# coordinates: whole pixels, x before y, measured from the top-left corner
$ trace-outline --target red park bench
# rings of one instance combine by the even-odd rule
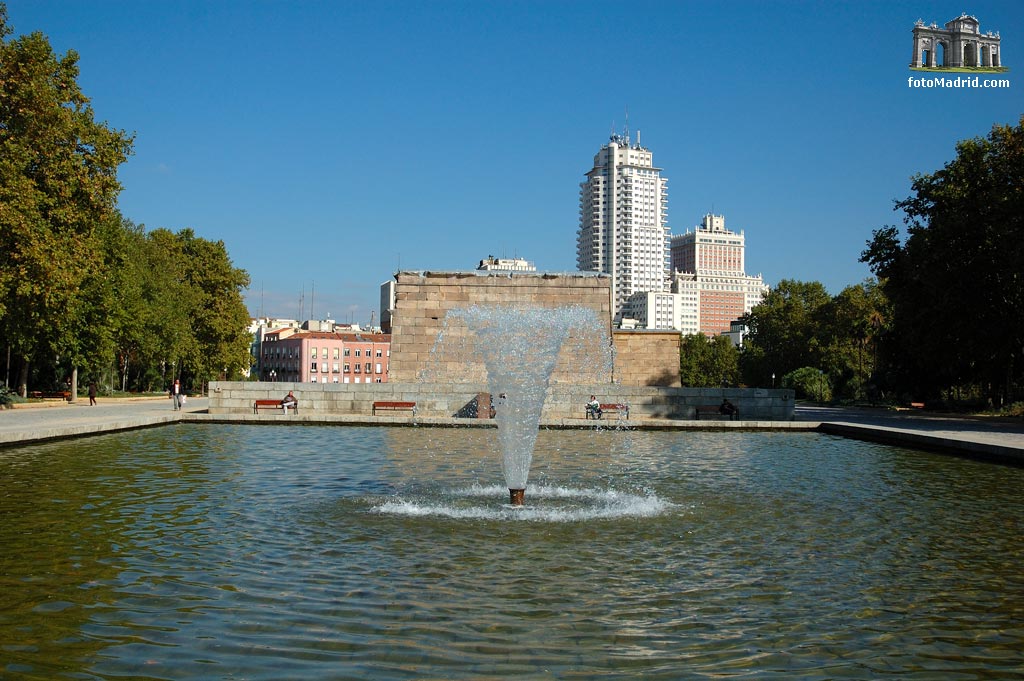
[[[695,420],[700,420],[702,416],[707,417],[722,418],[732,420],[737,420],[739,416],[738,410],[732,414],[725,414],[721,413],[721,405],[700,405],[695,407],[694,416]]]
[[[254,401],[254,414],[258,414],[260,408],[274,408],[283,410],[282,400],[276,399],[259,399]],[[298,414],[298,404],[296,403],[290,406]]]
[[[388,401],[375,401],[372,405],[372,415],[376,416],[378,411],[395,411],[410,410],[415,417],[416,409],[416,402]]]
[[[630,408],[628,404],[618,403],[603,403],[599,405],[601,414],[613,413],[616,414],[624,414],[625,418],[628,419]],[[585,407],[585,416],[587,419],[599,417],[590,409]]]
[[[36,399],[57,399],[70,400],[71,394],[69,391],[32,391],[27,395],[31,398]]]

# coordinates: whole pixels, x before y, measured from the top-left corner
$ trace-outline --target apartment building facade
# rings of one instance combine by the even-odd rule
[[[667,179],[661,176],[661,169],[654,166],[652,152],[640,144],[638,135],[636,144],[632,143],[627,135],[613,135],[594,157],[593,166],[580,186],[579,203],[579,224],[577,236],[577,266],[579,271],[604,273],[611,276],[613,318],[619,322],[623,316],[623,309],[630,297],[639,292],[662,292],[667,290],[670,264],[669,229],[667,222]]]
[[[391,339],[390,334],[322,332],[316,331],[294,332],[290,330],[270,331],[264,335],[260,360],[262,380],[316,383],[383,383],[388,381]]]

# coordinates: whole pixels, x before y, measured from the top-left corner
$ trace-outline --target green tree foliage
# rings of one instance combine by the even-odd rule
[[[225,378],[249,367],[250,357],[250,337],[247,330],[249,315],[240,292],[249,285],[249,277],[245,271],[234,267],[222,241],[212,242],[196,237],[190,228],[176,234],[182,255],[179,277],[189,293],[188,298],[192,306],[189,319],[194,343],[190,347],[196,354],[186,358],[193,374],[203,380],[221,376]]]
[[[688,387],[719,387],[724,384],[735,385],[739,382],[739,352],[727,336],[718,336],[710,339],[701,333],[683,336],[681,341],[680,362],[680,376],[682,385]]]
[[[120,187],[115,174],[132,150],[132,136],[94,121],[93,111],[78,85],[78,55],[71,51],[59,58],[41,32],[10,40],[5,7],[0,3],[0,329],[14,351],[23,358],[67,356],[76,363],[103,341],[82,332],[102,316],[105,297],[96,288],[82,283],[101,270],[103,262],[98,226],[111,216]]]
[[[808,399],[818,402],[830,402],[833,398],[832,387],[828,375],[822,370],[811,367],[802,367],[788,373],[782,377],[782,387],[793,389],[798,399]]]
[[[977,138],[959,142],[956,157],[936,173],[914,176],[913,195],[895,205],[906,214],[907,237],[904,242],[897,227],[887,226],[875,231],[861,257],[880,279],[893,307],[892,335],[885,347],[892,383],[905,393],[927,398],[980,391],[998,404],[1019,393],[1024,377],[1024,155],[1024,115],[1016,127],[996,125],[985,139]]]
[[[132,151],[132,136],[96,122],[89,102],[78,86],[78,57],[73,51],[59,58],[40,32],[9,40],[5,6],[0,1],[0,339],[20,361],[22,392],[27,386],[30,365],[40,383],[57,382],[74,367],[94,376],[116,364],[123,388],[161,389],[175,376],[194,388],[219,375],[235,376],[249,364],[248,314],[241,293],[250,281],[246,272],[233,266],[224,244],[199,238],[189,229],[176,233],[160,228],[149,233],[122,217],[116,208],[118,168]]]
[[[745,382],[752,385],[770,385],[772,373],[781,376],[802,366],[817,366],[821,363],[822,351],[819,329],[822,311],[832,299],[821,282],[805,282],[783,279],[743,320],[748,330],[744,343],[742,367]]]
[[[879,345],[888,330],[891,317],[890,303],[879,285],[874,279],[848,287],[832,298],[821,283],[784,280],[743,318],[749,329],[741,359],[744,382],[751,385],[771,385],[773,373],[777,380],[785,377],[792,387],[803,390],[802,384],[793,383],[792,374],[798,370],[823,371],[828,389],[828,400],[834,397],[853,400],[877,397],[877,371],[879,360]],[[820,398],[820,390],[815,389],[814,399]]]
[[[821,366],[825,371],[838,396],[853,399],[874,398],[878,396],[877,375],[879,342],[888,329],[891,312],[888,300],[876,280],[869,280],[860,284],[846,287],[818,312],[817,347],[821,349]]]
[[[183,378],[186,385],[198,389],[204,382],[222,375],[234,376],[249,365],[248,313],[241,294],[249,282],[247,272],[233,266],[222,241],[213,242],[197,237],[189,228],[176,233],[161,228],[150,232],[125,221],[111,250],[116,252],[123,272],[118,303],[121,313],[116,342],[118,363],[123,386],[146,390],[160,389],[175,378]]]

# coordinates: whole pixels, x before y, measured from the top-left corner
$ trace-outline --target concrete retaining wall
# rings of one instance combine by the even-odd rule
[[[275,382],[211,382],[209,396],[210,414],[230,414],[251,413],[256,399],[281,399],[291,389],[300,401],[300,413],[347,414],[371,415],[373,401],[411,401],[417,403],[417,416],[431,417],[472,414],[477,394],[489,391],[485,385],[465,383],[438,383],[322,384]],[[548,419],[584,417],[584,406],[592,393],[603,403],[619,402],[630,405],[631,418],[693,419],[695,406],[720,404],[724,397],[739,408],[741,420],[788,421],[793,419],[794,395],[793,390],[740,388],[681,388],[611,385],[606,384],[592,385],[553,384],[549,390],[542,417]]]

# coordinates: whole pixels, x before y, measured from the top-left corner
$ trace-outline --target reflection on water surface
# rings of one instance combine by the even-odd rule
[[[178,426],[0,451],[0,676],[7,678],[417,678],[479,678],[521,673],[531,677],[666,678],[733,675],[784,678],[873,678],[893,674],[925,678],[1005,678],[1024,674],[1023,470],[809,434],[694,432],[544,431],[538,439],[525,510],[509,509],[491,429]]]

